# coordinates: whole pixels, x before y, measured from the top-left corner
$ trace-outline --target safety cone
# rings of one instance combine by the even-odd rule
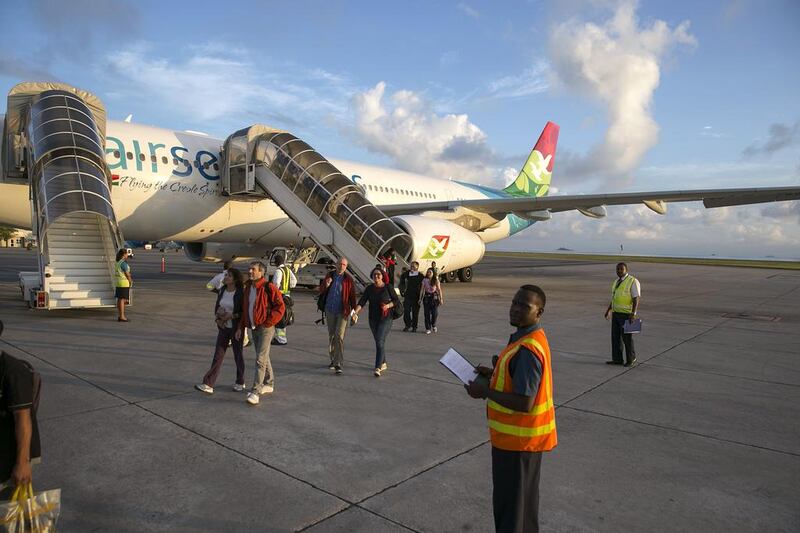
[[[164,255],[162,255],[161,262],[161,266],[160,271],[161,273],[165,273],[166,271],[166,259]]]

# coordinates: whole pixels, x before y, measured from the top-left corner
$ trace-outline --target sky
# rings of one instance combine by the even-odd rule
[[[180,130],[199,130],[221,139],[245,126],[260,122],[293,132],[330,158],[353,160],[502,188],[514,178],[548,119],[561,125],[551,194],[800,185],[800,3],[795,0],[659,1],[642,2],[594,0],[471,2],[408,1],[391,3],[330,1],[260,2],[164,2],[107,0],[6,0],[0,4],[0,19],[7,21],[0,35],[0,89],[5,93],[21,81],[58,80],[93,92],[104,101],[110,118],[120,120],[132,113],[134,122]],[[609,207],[606,219],[594,220],[575,212],[562,213],[492,247],[505,250],[607,252],[671,255],[800,258],[800,201],[735,208],[704,209],[699,203],[672,204],[663,217],[642,206]]]

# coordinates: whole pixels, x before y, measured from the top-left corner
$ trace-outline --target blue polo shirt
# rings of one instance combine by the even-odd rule
[[[523,345],[519,349],[516,355],[509,363],[509,372],[512,376],[513,392],[524,396],[531,397],[535,396],[537,392],[541,381],[542,371],[542,364],[532,351]],[[510,336],[509,344],[517,341],[524,336],[542,328],[537,324],[524,328],[518,328],[516,332]]]
[[[344,274],[340,275],[341,274],[334,273],[332,277],[332,282],[327,294],[325,306],[325,312],[333,314],[342,314],[343,304],[342,298]]]

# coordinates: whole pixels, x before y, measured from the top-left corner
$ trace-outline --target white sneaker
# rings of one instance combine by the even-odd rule
[[[431,334],[431,330],[426,330],[425,334],[428,335],[430,335]]]
[[[438,333],[438,329],[435,325],[433,328],[433,333]]]
[[[375,368],[374,370],[374,374],[376,377],[380,377],[381,375],[381,368]]]
[[[384,371],[388,370],[388,365],[385,361],[380,367],[381,372],[382,371]]]
[[[268,385],[262,385],[260,389],[260,393],[261,395],[273,393],[274,391],[274,386]]]
[[[243,392],[245,389],[245,385],[243,384],[236,384],[236,382],[233,386],[233,391],[238,392]]]
[[[207,394],[213,394],[214,390],[213,388],[203,383],[195,385],[196,389]]]
[[[259,404],[260,399],[259,395],[254,392],[249,392],[246,399],[247,403],[252,404],[250,405],[255,405]]]

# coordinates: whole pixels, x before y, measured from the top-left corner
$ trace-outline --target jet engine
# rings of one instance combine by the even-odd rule
[[[437,262],[437,267],[442,274],[459,271],[459,275],[465,274],[465,268],[470,267],[481,260],[485,251],[485,244],[475,233],[461,226],[445,220],[424,217],[415,215],[392,216],[393,220],[413,238],[413,251],[411,260],[420,261],[420,269],[424,271],[433,261]],[[468,274],[470,279],[472,275],[470,269]]]
[[[239,243],[188,242],[184,244],[184,250],[187,257],[193,261],[202,262],[219,262],[236,259],[239,260],[254,259],[264,257],[268,251],[263,245]]]

